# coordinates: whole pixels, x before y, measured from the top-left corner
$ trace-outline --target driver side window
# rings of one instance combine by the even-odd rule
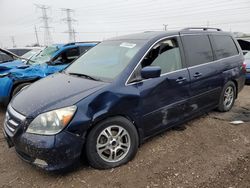
[[[77,48],[74,48],[68,49],[62,52],[61,55],[60,55],[53,61],[57,63],[55,64],[68,64],[72,62],[74,60],[79,57],[80,54],[78,46]]]
[[[170,38],[172,39],[167,39],[160,42],[153,46],[151,49],[144,58],[141,63],[135,71],[131,79],[131,82],[138,80],[142,80],[140,75],[141,69],[147,66],[159,66],[161,69],[161,74],[163,74],[178,70],[183,68],[182,61],[181,63],[181,58],[179,46],[176,38]]]
[[[142,66],[142,68],[148,66],[159,66],[161,69],[161,74],[163,74],[181,69],[183,68],[182,65],[179,47],[176,39],[169,39],[162,41],[155,45],[149,52],[143,60],[141,64]]]

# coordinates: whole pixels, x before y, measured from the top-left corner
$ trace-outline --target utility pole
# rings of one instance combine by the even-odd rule
[[[73,42],[77,41],[76,40],[76,33],[74,29],[73,30]]]
[[[49,19],[50,19],[47,14],[47,10],[51,7],[45,5],[41,5],[35,4],[37,8],[41,9],[42,13],[42,17],[41,18],[43,22],[43,27],[41,28],[44,28],[44,45],[47,45],[45,46],[52,44],[52,37],[50,31],[51,26],[50,28],[49,25]]]
[[[210,22],[208,20],[207,23],[207,29],[210,25]]]
[[[36,40],[37,45],[40,46],[38,36],[37,29],[35,25],[34,27]]]
[[[13,46],[14,49],[16,47],[15,40],[14,36],[11,36],[11,39]]]
[[[163,24],[164,28],[164,31],[167,31],[167,28],[168,24]]]
[[[75,11],[73,9],[65,8],[67,9],[62,9],[62,11],[66,12],[66,18],[62,19],[66,24],[67,22],[68,29],[69,30],[65,32],[69,34],[69,42],[75,42],[76,34],[76,33],[73,27],[73,22],[76,22],[76,20],[71,17],[71,13]]]

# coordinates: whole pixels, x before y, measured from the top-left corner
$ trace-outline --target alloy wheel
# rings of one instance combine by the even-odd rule
[[[108,162],[118,162],[125,158],[129,150],[131,145],[131,141],[129,133],[123,128],[120,126],[116,125],[112,125],[104,129],[99,135],[97,139],[96,147],[98,155],[105,161]]]

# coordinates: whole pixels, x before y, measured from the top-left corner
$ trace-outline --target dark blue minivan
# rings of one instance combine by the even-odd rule
[[[245,82],[245,68],[243,64],[244,58],[241,50],[237,42],[230,33],[224,32],[219,29],[207,28],[187,28],[180,31],[172,32],[148,32],[124,36],[105,41],[90,50],[63,71],[47,77],[34,83],[17,94],[10,103],[7,109],[4,125],[4,133],[9,146],[14,146],[18,155],[26,161],[47,170],[55,170],[67,167],[79,160],[81,154],[85,154],[90,165],[95,168],[102,169],[112,168],[126,163],[135,157],[139,145],[148,138],[170,128],[174,127],[215,108],[222,112],[230,111]]]

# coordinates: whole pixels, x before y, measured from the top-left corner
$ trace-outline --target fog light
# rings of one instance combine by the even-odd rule
[[[36,161],[32,162],[36,165],[43,167],[48,166],[47,162],[43,160],[37,158],[37,159],[34,160]]]

